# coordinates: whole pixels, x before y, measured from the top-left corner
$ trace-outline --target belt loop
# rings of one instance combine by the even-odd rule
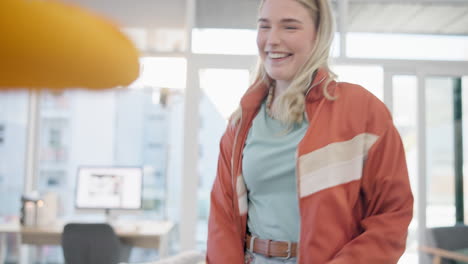
[[[273,256],[271,255],[270,254],[270,247],[271,241],[269,238],[267,241],[267,257],[269,258]]]
[[[254,250],[254,242],[257,237],[253,235],[252,235],[250,239],[250,249],[249,247],[250,252],[252,252],[253,254]]]

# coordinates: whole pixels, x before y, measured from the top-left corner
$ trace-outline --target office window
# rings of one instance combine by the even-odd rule
[[[383,100],[383,68],[380,66],[371,66],[349,65],[331,65],[331,70],[338,75],[338,81],[354,83],[362,86],[371,92],[377,97],[381,100]]]
[[[203,119],[204,124],[199,130],[199,160],[198,164],[199,168],[198,205],[197,204],[198,211],[197,232],[196,236],[197,242],[197,248],[200,250],[206,250],[206,245],[209,209],[210,203],[210,194],[213,182],[216,175],[217,164],[219,149],[219,141],[227,125],[227,119],[230,115],[237,107],[243,94],[249,86],[249,71],[236,69],[202,69],[199,73],[202,93],[200,103],[200,119]]]
[[[448,77],[430,77],[425,80],[426,92],[426,119],[427,181],[427,206],[426,210],[427,222],[427,227],[444,226],[450,226],[455,224],[455,208],[454,141],[454,122],[453,99],[453,79]]]
[[[145,166],[145,189],[164,189],[165,183],[152,180],[157,174],[165,174],[166,165],[168,118],[168,109],[158,104],[154,104],[151,99],[152,90],[113,90],[100,92],[74,91],[61,96],[67,96],[70,103],[67,116],[58,109],[55,116],[53,109],[49,109],[47,115],[41,115],[40,165],[39,167],[40,183],[45,184],[38,187],[44,191],[49,191],[52,186],[59,188],[55,190],[62,193],[62,198],[68,202],[61,213],[65,215],[73,214],[73,197],[76,171],[79,166],[87,165],[106,166]],[[159,202],[148,202],[144,204],[162,204],[164,199],[162,195],[158,196],[148,190],[148,198],[144,195],[143,199],[161,200]],[[144,209],[158,211],[163,209],[150,206]],[[50,101],[44,104],[49,105]]]
[[[232,113],[236,110],[240,102],[240,99],[248,87],[249,83],[249,70],[231,69],[203,69],[199,71],[200,81],[200,86],[206,98],[214,107],[217,113],[221,114],[221,115],[226,121]],[[226,80],[230,80],[227,83]],[[209,122],[206,119],[205,122]]]
[[[220,54],[253,55],[257,54],[256,37],[256,30],[250,29],[210,29],[206,28],[202,29],[193,29],[192,34],[192,50],[194,53],[205,54]]]
[[[84,212],[75,208],[75,190],[77,169],[81,166],[137,166],[143,168],[142,213],[120,212],[119,219],[168,220],[178,221],[179,200],[175,185],[180,175],[182,143],[183,95],[180,91],[185,85],[185,79],[181,80],[180,76],[185,76],[185,60],[165,58],[161,60],[156,59],[142,60],[145,71],[144,75],[129,88],[112,89],[103,91],[73,90],[58,94],[44,92],[41,101],[39,145],[38,188],[41,193],[54,192],[58,194],[60,202],[59,218],[78,221],[83,218],[87,220],[102,221],[105,216],[103,210],[89,211]],[[149,261],[157,258],[156,252],[149,250],[133,250],[131,261]],[[61,251],[56,248],[49,248],[41,253],[46,261],[61,262]],[[163,92],[166,98],[163,105],[160,100],[154,100],[154,94]],[[155,86],[163,83],[165,87]],[[165,63],[170,66],[164,68]]]
[[[140,60],[140,74],[137,80],[130,84],[128,88],[137,89],[141,89],[154,87],[175,89],[182,90],[186,88],[186,65],[187,63],[185,58],[159,57],[142,57]]]
[[[3,144],[5,140],[5,124],[1,123],[0,126],[0,144]]]
[[[50,190],[59,188],[65,186],[67,179],[67,173],[65,170],[61,169],[45,169],[40,171],[39,178],[40,179],[39,186],[42,186],[42,188]]]
[[[39,159],[44,162],[53,163],[59,163],[66,162],[69,147],[67,143],[69,136],[69,124],[67,119],[59,118],[54,118],[49,116],[43,118],[41,123],[42,127],[41,132],[41,150]]]
[[[468,224],[468,169],[467,171],[468,166],[466,166],[468,163],[468,76],[464,76],[462,79],[462,107],[463,111],[462,114],[463,144],[464,166],[463,174],[464,176],[464,189],[463,187],[464,193],[464,212],[465,224]]]
[[[132,41],[139,50],[149,52],[182,52],[186,50],[186,36],[184,28],[150,28],[152,29],[133,27],[126,27],[121,30],[132,40]]]
[[[398,34],[371,33],[348,33],[347,38],[347,56],[355,58],[370,58],[393,59],[431,60],[442,60],[459,61],[468,60],[468,36],[424,35]]]
[[[418,243],[417,239],[418,229],[417,225],[418,221],[417,208],[418,191],[417,186],[418,173],[417,130],[417,80],[416,76],[406,75],[398,75],[393,77],[392,83],[393,89],[393,117],[394,123],[399,132],[404,145],[408,170],[413,195],[415,199],[413,217],[412,221],[409,226],[409,230],[407,240],[406,251],[399,261],[398,264],[411,264],[418,263]]]
[[[27,91],[2,91],[0,94],[0,199],[1,203],[0,212],[0,223],[19,222],[21,204],[20,197],[23,192],[23,188],[25,171],[25,164],[27,133],[28,95]],[[13,263],[17,261],[16,236],[6,236],[6,242],[7,246],[6,251],[6,262]]]
[[[2,140],[0,143],[0,175],[3,180],[0,186],[0,199],[3,205],[0,209],[0,221],[12,221],[18,217],[20,208],[20,197],[23,191],[23,184],[26,151],[27,129],[28,97],[28,92],[0,92],[0,136]]]

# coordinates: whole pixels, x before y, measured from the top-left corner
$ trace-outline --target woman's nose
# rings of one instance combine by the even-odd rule
[[[280,34],[278,31],[278,30],[272,28],[269,33],[267,37],[267,44],[270,45],[275,45],[279,44],[281,39]]]

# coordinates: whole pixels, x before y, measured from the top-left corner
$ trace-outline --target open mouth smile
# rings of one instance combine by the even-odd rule
[[[271,61],[269,62],[276,63],[280,63],[287,60],[294,55],[292,53],[278,52],[267,52],[267,58]]]
[[[268,58],[273,59],[283,59],[289,57],[293,55],[292,53],[281,53],[271,52],[267,52],[267,54]]]

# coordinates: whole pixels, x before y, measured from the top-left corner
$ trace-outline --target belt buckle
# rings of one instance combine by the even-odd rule
[[[288,241],[288,248],[287,253],[289,254],[285,257],[281,257],[279,258],[284,259],[286,260],[291,258],[292,252],[292,242],[290,241]]]

